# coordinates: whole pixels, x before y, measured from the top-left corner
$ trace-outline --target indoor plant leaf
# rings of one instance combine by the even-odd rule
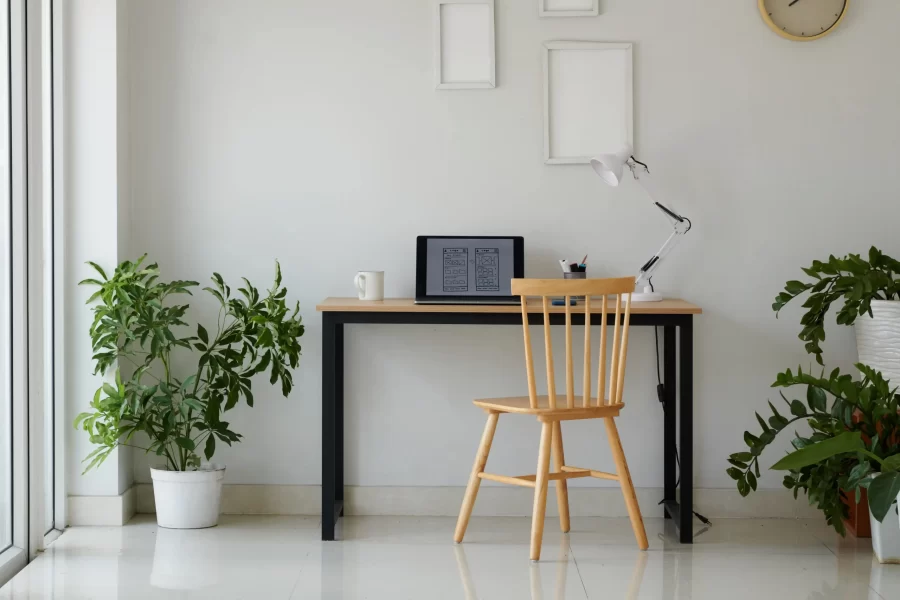
[[[848,431],[834,437],[818,442],[797,450],[787,455],[770,467],[773,470],[798,470],[839,454],[850,452],[864,448],[860,432],[852,432]]]
[[[900,473],[896,472],[882,474],[869,483],[868,492],[869,506],[873,516],[881,523],[891,506],[897,499],[900,494]]]
[[[175,443],[179,446],[187,450],[192,451],[195,449],[195,445],[194,441],[189,438],[185,437],[175,437]]]
[[[888,473],[886,472],[900,471],[900,454],[896,454],[898,455],[893,455],[885,459],[881,467],[882,472]]]
[[[211,434],[207,437],[207,440],[205,445],[204,454],[207,460],[211,459],[215,452],[215,436]]]
[[[807,389],[807,398],[808,404],[811,410],[819,412],[824,412],[827,408],[827,400],[825,392],[820,388],[810,384]]]

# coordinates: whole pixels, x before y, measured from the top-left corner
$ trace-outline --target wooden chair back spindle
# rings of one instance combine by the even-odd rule
[[[616,376],[618,369],[619,354],[617,350],[619,346],[621,302],[621,296],[617,296],[616,301],[616,306],[614,330],[612,346],[612,352],[609,381],[609,389],[608,398],[611,400],[616,397],[618,380]]]
[[[584,346],[585,350],[584,354],[583,371],[583,399],[582,404],[585,409],[591,407],[591,371],[592,367],[591,360],[591,295],[585,295],[585,327]],[[602,390],[602,382],[600,387]]]
[[[527,305],[524,295],[521,299],[521,306],[524,329],[524,339],[526,366],[530,404],[530,408],[534,409],[538,407],[537,400],[536,386],[529,326],[529,319]]]
[[[600,406],[604,404],[604,395],[606,376],[607,344],[607,328],[608,306],[608,298],[605,294],[602,298],[601,323],[601,332],[599,354],[600,352],[598,372],[598,388],[597,405]]]
[[[567,295],[564,299],[565,305],[565,331],[566,353],[566,408],[570,409],[574,408],[574,373],[573,366],[571,308],[570,303],[571,297]]]
[[[548,395],[549,407],[553,409],[557,408],[556,399],[555,374],[552,350],[551,328],[549,306],[550,308],[550,299],[547,295],[542,297],[543,314],[546,362],[548,389]]]

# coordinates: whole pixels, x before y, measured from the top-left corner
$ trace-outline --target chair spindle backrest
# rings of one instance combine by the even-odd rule
[[[622,403],[631,307],[631,295],[636,279],[628,278],[569,280],[541,279],[512,279],[512,294],[521,297],[526,367],[530,405],[533,409],[538,407],[533,355],[529,327],[529,297],[541,297],[548,389],[549,408],[576,409],[573,346],[571,297],[584,296],[584,346],[581,408]],[[565,298],[565,317],[566,371],[565,406],[561,406],[556,394],[555,375],[551,334],[551,297]],[[591,354],[592,296],[600,299],[600,341],[596,405],[592,402],[591,391],[592,360]],[[609,296],[616,296],[611,356],[607,361],[607,334],[609,311]],[[609,366],[609,381],[607,385],[607,362]]]

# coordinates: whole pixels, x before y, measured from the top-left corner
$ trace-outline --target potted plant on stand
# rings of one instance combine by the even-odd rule
[[[861,488],[868,488],[870,517],[874,549],[880,562],[900,562],[900,523],[893,505],[900,493],[900,397],[880,373],[863,364],[856,364],[863,378],[856,380],[836,369],[828,376],[814,376],[799,369],[795,375],[790,369],[778,375],[773,387],[786,388],[806,386],[806,403],[798,399],[789,400],[782,394],[788,414],[783,415],[769,402],[772,415],[767,419],[755,414],[761,430],[758,434],[744,431],[744,441],[749,450],[730,455],[727,474],[736,481],[738,491],[744,496],[756,490],[760,472],[759,461],[763,452],[781,432],[799,421],[807,422],[813,432],[805,438],[795,432],[791,442],[795,450],[774,465],[772,469],[789,471],[782,483],[797,496],[801,492],[824,513],[827,523],[843,536],[848,508],[842,500],[843,494],[852,493],[858,496]]]
[[[100,266],[89,262],[101,277],[80,282],[98,288],[87,303],[97,302],[90,331],[96,375],[114,370],[114,381],[105,382],[94,395],[89,412],[80,413],[75,422],[98,447],[86,457],[86,472],[102,463],[117,446],[134,446],[157,455],[164,464],[151,469],[158,525],[168,528],[199,528],[217,525],[224,466],[201,463],[200,453],[210,461],[218,443],[232,444],[242,439],[222,417],[242,400],[253,407],[252,379],[268,369],[270,384],[279,383],[286,398],[294,385],[291,370],[297,367],[301,349],[299,339],[304,333],[298,306],[290,312],[277,261],[274,285],[263,295],[245,278],[236,298],[219,273],[212,274],[213,286],[204,288],[221,305],[216,325],[208,329],[198,323],[195,335],[183,335],[188,305],[172,303],[174,297],[188,293],[199,283],[191,281],[160,282],[157,264],[144,266],[145,256],[135,262],[123,261],[109,278]]]
[[[900,384],[900,262],[871,247],[867,261],[859,255],[850,254],[842,258],[831,256],[824,262],[815,260],[810,267],[801,269],[815,281],[807,282],[796,280],[788,281],[783,292],[779,293],[772,307],[778,313],[788,303],[802,295],[810,293],[803,305],[806,311],[801,320],[802,329],[798,337],[805,342],[807,352],[814,354],[818,363],[823,364],[821,342],[825,340],[824,322],[831,305],[836,302],[844,302],[835,317],[838,324],[855,325],[859,361],[882,373],[887,380]]]

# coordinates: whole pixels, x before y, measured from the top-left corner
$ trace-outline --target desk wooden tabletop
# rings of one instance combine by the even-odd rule
[[[362,301],[356,298],[328,297],[315,308],[320,312],[378,312],[413,313],[521,313],[520,305],[487,305],[483,304],[453,305],[416,304],[412,298],[391,298],[380,301]],[[701,307],[679,299],[667,299],[657,302],[634,302],[632,308],[632,314],[702,314]],[[542,307],[538,299],[528,301],[528,312],[542,312]],[[599,314],[601,310],[600,302],[593,302],[591,308],[591,314]],[[565,313],[565,306],[554,306],[549,310],[553,313]],[[573,311],[583,311],[583,305],[579,304]]]

